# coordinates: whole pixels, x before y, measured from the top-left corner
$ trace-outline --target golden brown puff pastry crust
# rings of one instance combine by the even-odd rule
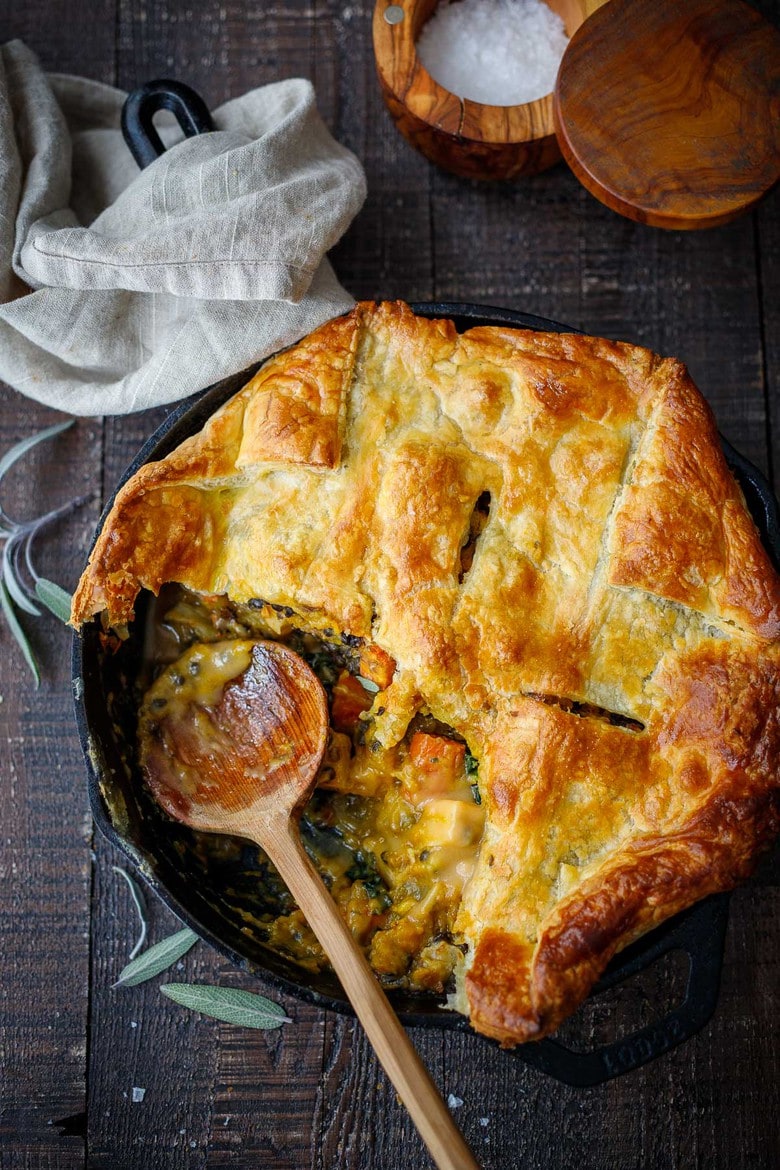
[[[175,580],[197,591],[293,606],[314,628],[326,626],[373,641],[398,664],[371,731],[378,753],[399,741],[415,711],[425,707],[464,736],[477,757],[487,824],[474,875],[466,888],[456,928],[468,946],[458,1001],[477,1029],[509,1045],[549,1033],[580,1001],[615,951],[693,901],[744,877],[758,848],[778,830],[778,687],[780,683],[780,585],[725,462],[710,411],[680,364],[632,346],[583,336],[476,327],[459,336],[451,322],[416,318],[404,304],[362,304],[272,360],[192,438],[161,463],[147,465],[120,491],[73,601],[76,625],[104,610],[113,625],[130,621],[137,592]],[[480,509],[488,518],[473,541],[472,518]]]

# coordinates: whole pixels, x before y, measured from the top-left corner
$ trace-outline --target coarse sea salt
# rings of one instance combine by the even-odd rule
[[[503,106],[526,103],[542,97],[553,90],[559,65],[568,41],[562,20],[541,0],[457,0],[451,4],[444,1],[425,25],[417,42],[417,55],[424,67],[441,86],[460,97],[485,104]]]

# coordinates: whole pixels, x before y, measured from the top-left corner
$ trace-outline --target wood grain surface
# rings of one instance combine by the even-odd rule
[[[725,224],[755,204],[780,179],[780,34],[749,5],[736,0],[615,0],[583,24],[572,40],[561,67],[554,98],[555,129],[564,158],[589,191],[614,210],[652,226],[679,229],[708,228]]]
[[[92,831],[85,790],[85,773],[71,712],[68,636],[52,618],[25,622],[41,660],[43,680],[37,692],[5,626],[0,627],[0,1028],[0,1168],[7,1170],[420,1170],[429,1165],[424,1149],[355,1022],[274,992],[198,943],[172,977],[264,991],[281,1001],[294,1023],[265,1034],[199,1018],[159,994],[159,979],[125,991],[110,988],[136,939],[136,920],[127,889],[111,869],[123,859]],[[0,39],[23,38],[50,70],[74,72],[129,88],[155,77],[175,75],[195,86],[212,106],[259,84],[299,75],[313,79],[324,120],[365,165],[369,187],[367,204],[331,256],[341,280],[355,296],[466,300],[524,310],[683,358],[716,412],[722,432],[773,479],[780,457],[780,199],[776,191],[754,210],[725,227],[694,233],[661,232],[620,217],[590,196],[563,164],[517,183],[488,185],[457,178],[434,168],[398,134],[383,103],[372,56],[371,2],[281,0],[252,6],[235,0],[92,0],[30,0],[23,6],[0,0]],[[720,1002],[714,1019],[697,1037],[637,1071],[587,1091],[561,1085],[473,1035],[413,1029],[412,1039],[442,1092],[460,1100],[454,1116],[485,1170],[628,1170],[648,1167],[771,1168],[778,1165],[780,1126],[778,993],[780,986],[780,894],[777,850],[732,900]],[[28,517],[76,492],[94,492],[91,502],[37,547],[42,572],[73,589],[104,497],[164,411],[121,419],[85,420],[31,456],[3,484],[3,504],[13,516]],[[585,1006],[575,1025],[583,1037],[609,1038],[677,989],[681,976],[673,965]],[[3,387],[0,450],[59,417]],[[150,902],[152,941],[178,928],[168,910]],[[780,26],[779,0],[763,0],[754,6]]]

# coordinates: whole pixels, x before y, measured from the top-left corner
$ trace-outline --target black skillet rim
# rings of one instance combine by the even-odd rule
[[[680,1010],[620,1041],[592,1052],[574,1052],[552,1038],[518,1046],[512,1054],[566,1083],[583,1086],[599,1083],[643,1064],[696,1033],[710,1018],[717,1000],[729,894],[720,894],[699,902],[625,949],[609,966],[593,992],[612,987],[650,964],[670,949],[688,951],[699,1001],[691,1004],[689,993]],[[182,922],[233,964],[261,978],[279,992],[329,1010],[352,1016],[352,1009],[346,1001],[305,986],[236,952],[205,926],[167,888],[154,872],[143,867],[139,853],[111,821],[100,791],[100,779],[93,762],[91,730],[85,704],[86,677],[82,634],[76,631],[73,638],[72,665],[75,716],[88,774],[88,792],[93,818],[101,833],[127,857],[147,885]],[[209,416],[247,381],[256,367],[220,381],[177,405],[143,445],[112,492],[96,528],[94,543],[121,487],[146,461],[163,457],[181,441],[198,430]],[[546,318],[507,309],[462,302],[412,303],[414,312],[430,318],[447,317],[461,330],[478,325],[502,325],[548,332],[573,333],[581,331]],[[725,455],[742,488],[765,543],[776,562],[780,559],[780,530],[777,503],[762,473],[723,439]],[[434,1027],[465,1032],[491,1044],[496,1043],[474,1032],[466,1018],[441,1006],[436,1010],[399,1010],[400,1019],[408,1026]],[[698,945],[707,953],[696,982],[693,967]]]

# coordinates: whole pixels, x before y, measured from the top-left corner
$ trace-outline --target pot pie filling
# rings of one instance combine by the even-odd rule
[[[302,614],[253,598],[248,605],[234,605],[225,597],[201,598],[184,588],[164,588],[151,620],[147,669],[155,681],[146,689],[140,710],[138,738],[141,767],[148,776],[153,745],[164,735],[164,719],[193,698],[205,719],[227,683],[247,668],[253,638],[281,641],[301,655],[319,677],[328,697],[331,726],[314,793],[302,815],[302,840],[374,970],[389,986],[443,993],[463,952],[453,943],[454,924],[465,884],[473,872],[485,820],[477,780],[478,764],[461,738],[421,709],[402,740],[386,751],[372,735],[372,724],[386,713],[382,697],[392,680],[395,663],[378,648],[327,629],[314,634],[304,631]],[[278,916],[266,929],[269,946],[311,970],[318,970],[328,961],[299,909]],[[198,780],[181,764],[182,788],[195,792]],[[164,743],[165,750],[175,758],[175,745]],[[204,734],[217,734],[210,724]]]
[[[423,319],[399,304],[362,304],[272,359],[193,436],[160,462],[145,465],[119,492],[75,595],[72,620],[78,626],[95,615],[116,631],[132,619],[138,591],[183,590],[166,601],[164,625],[173,643],[159,658],[163,671],[191,643],[272,636],[306,656],[328,689],[332,737],[302,829],[343,912],[382,978],[425,990],[457,983],[452,1002],[478,1030],[508,1046],[550,1033],[581,1001],[615,952],[697,899],[742,880],[778,829],[780,583],[724,459],[712,414],[682,365],[637,347],[590,337],[481,326],[459,335],[450,321]],[[321,958],[299,914],[281,915],[270,929],[274,944],[306,964]],[[142,737],[152,718],[159,680],[152,684],[141,717]]]

